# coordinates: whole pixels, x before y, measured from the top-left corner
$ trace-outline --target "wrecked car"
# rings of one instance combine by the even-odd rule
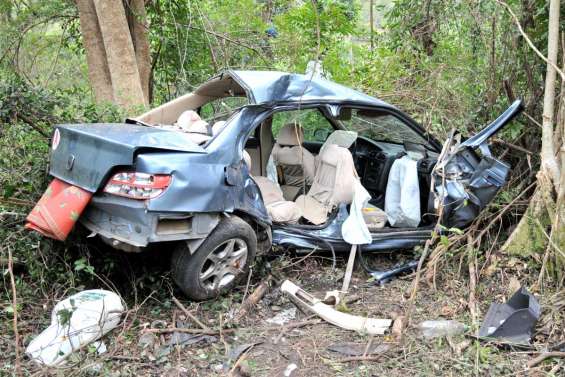
[[[505,183],[510,167],[490,154],[487,140],[520,113],[523,104],[517,100],[495,121],[465,142],[454,136],[444,146],[410,117],[388,103],[327,80],[304,75],[270,71],[228,71],[219,74],[190,93],[119,124],[70,124],[55,126],[51,147],[50,174],[55,179],[29,216],[27,227],[63,241],[77,221],[114,248],[128,252],[138,252],[150,246],[172,249],[172,276],[183,292],[192,299],[204,300],[225,292],[246,276],[258,250],[271,250],[271,245],[298,250],[311,249],[345,251],[350,248],[342,233],[342,225],[351,214],[356,190],[365,190],[370,199],[362,204],[362,227],[366,227],[370,242],[363,245],[363,253],[413,248],[429,239],[436,223],[438,205],[443,204],[442,225],[463,228],[471,222]]]

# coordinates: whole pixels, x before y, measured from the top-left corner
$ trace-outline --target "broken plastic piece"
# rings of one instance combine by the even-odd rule
[[[117,294],[104,290],[86,290],[78,293],[58,303],[52,311],[51,325],[29,343],[25,353],[37,363],[49,366],[61,365],[67,357],[77,350],[99,339],[119,324],[121,315],[124,309],[121,299]]]
[[[325,304],[320,300],[309,294],[293,283],[286,279],[281,286],[281,291],[288,294],[295,303],[311,311],[326,321],[344,329],[367,333],[371,335],[383,335],[387,329],[391,326],[392,319],[378,319],[356,316],[340,312]]]
[[[419,324],[418,327],[422,333],[425,338],[433,338],[447,336],[452,336],[460,334],[464,332],[467,328],[467,326],[457,321],[453,320],[428,320],[430,321],[425,321]]]
[[[383,284],[387,282],[394,277],[402,273],[410,271],[416,269],[419,263],[419,259],[415,259],[404,263],[398,264],[390,268],[381,270],[372,270],[365,259],[364,256],[365,251],[362,250],[360,245],[359,247],[359,259],[362,266],[371,276],[376,284]]]
[[[540,305],[533,295],[526,290],[523,286],[504,304],[492,303],[487,313],[484,321],[479,331],[479,337],[484,337],[501,338],[507,341],[518,344],[528,344],[531,338],[533,330],[541,313]]]

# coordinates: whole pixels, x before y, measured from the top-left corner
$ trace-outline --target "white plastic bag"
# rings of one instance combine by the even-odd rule
[[[385,210],[390,225],[394,227],[417,227],[420,221],[420,195],[417,170],[417,162],[408,157],[408,155],[394,161],[390,170],[387,184],[385,200]]]
[[[59,365],[75,351],[97,340],[118,325],[124,309],[121,299],[117,294],[106,290],[86,290],[78,293],[58,303],[52,310],[51,325],[29,343],[25,353],[36,362],[49,366]]]
[[[367,203],[371,198],[370,194],[367,191],[362,185],[358,179],[356,179],[354,185],[354,196],[350,208],[350,213],[348,217],[342,225],[342,236],[345,241],[350,244],[368,244],[372,242],[372,238],[363,216],[362,210]]]

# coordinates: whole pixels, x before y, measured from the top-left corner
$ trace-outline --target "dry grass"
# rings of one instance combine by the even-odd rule
[[[399,343],[393,336],[374,337],[373,343],[388,343],[391,349],[369,361],[341,362],[344,356],[327,350],[329,345],[346,342],[367,344],[369,336],[346,331],[323,322],[309,321],[307,325],[289,329],[283,333],[265,320],[294,305],[275,286],[249,314],[236,323],[230,321],[242,298],[245,285],[231,295],[204,303],[183,302],[187,309],[210,328],[229,327],[236,329],[215,335],[215,341],[172,347],[166,352],[160,348],[169,340],[170,334],[157,334],[154,346],[143,349],[137,344],[145,328],[158,326],[169,327],[179,326],[178,320],[189,322],[181,311],[167,300],[167,289],[137,298],[137,305],[126,292],[121,292],[132,301],[123,325],[104,338],[109,352],[99,356],[87,348],[73,356],[73,365],[64,370],[41,369],[25,358],[21,362],[26,375],[54,375],[77,376],[97,375],[128,376],[194,376],[223,375],[280,376],[292,362],[298,366],[292,376],[395,376],[418,375],[426,376],[507,375],[563,375],[565,366],[564,359],[547,360],[532,370],[526,371],[526,363],[535,355],[522,351],[499,348],[495,345],[470,341],[465,335],[429,340],[421,338],[416,327],[408,327]],[[469,295],[467,270],[459,271],[458,261],[453,259],[437,272],[435,289],[426,281],[422,282],[415,303],[412,319],[413,324],[432,319],[454,319],[469,325],[473,325],[467,303]],[[347,307],[351,313],[376,317],[393,317],[405,311],[409,301],[405,298],[412,280],[410,276],[397,279],[383,286],[370,285],[364,272],[358,267],[354,273],[350,291],[361,298]],[[279,279],[289,278],[320,298],[327,290],[339,288],[339,279],[345,265],[345,260],[338,259],[338,270],[332,272],[330,260],[312,257],[295,264],[300,259],[284,255],[271,262],[273,274]],[[495,269],[477,282],[478,317],[482,319],[491,302],[505,300],[511,293],[508,284],[513,276],[525,285],[534,284],[528,276],[537,276],[525,262],[510,258],[500,258]],[[544,312],[534,343],[534,350],[563,341],[563,311],[565,300],[563,291],[539,297]],[[26,302],[20,313],[19,329],[25,343],[47,325],[53,300]],[[13,340],[5,331],[0,340],[0,349],[7,358],[2,361],[3,374],[8,374],[13,364]],[[247,352],[231,361],[227,356],[231,350],[242,344],[254,344]],[[261,276],[254,276],[251,281],[251,288],[260,284]],[[295,322],[305,320],[310,315],[298,312]],[[380,263],[387,257],[378,257],[373,262]],[[458,349],[465,344],[471,344],[463,350]]]

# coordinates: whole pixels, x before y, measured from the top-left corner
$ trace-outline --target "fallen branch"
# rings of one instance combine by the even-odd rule
[[[14,198],[0,198],[0,203],[3,203],[17,205],[33,206],[37,203],[34,202],[22,199]]]
[[[360,361],[379,361],[382,359],[382,355],[377,355],[379,356],[354,356],[337,359],[334,361],[341,363],[351,362]]]
[[[113,355],[108,357],[109,359],[123,361],[129,361],[138,362],[142,360],[140,357],[129,356],[119,355]]]
[[[192,334],[211,335],[219,335],[220,333],[233,333],[237,331],[253,331],[257,332],[262,331],[268,331],[281,330],[281,326],[269,326],[264,328],[258,327],[230,328],[214,329],[206,330],[202,329],[184,328],[173,327],[171,328],[149,328],[142,330],[142,332],[158,334],[166,334],[175,332]],[[291,329],[303,327],[309,325],[322,323],[322,321],[318,319],[312,319],[298,322],[290,323],[284,326],[283,326],[287,331]]]
[[[565,352],[555,351],[551,351],[553,352],[546,352],[541,354],[528,362],[527,365],[528,368],[532,368],[536,366],[545,360],[549,358],[553,358],[556,357],[561,358],[565,358]]]
[[[50,139],[50,135],[40,127],[28,117],[26,115],[18,113],[16,118],[19,118],[25,123],[31,127],[45,138]]]
[[[241,305],[241,307],[235,319],[237,321],[241,320],[245,316],[249,310],[255,306],[264,296],[268,292],[269,286],[272,276],[268,275],[266,279],[260,283],[258,287],[254,291]]]
[[[495,143],[503,145],[529,155],[533,155],[534,153],[522,147],[508,142],[498,138],[494,138],[492,141]]]
[[[181,311],[194,322],[200,327],[204,330],[208,331],[212,331],[210,328],[203,323],[185,308],[183,304],[175,297],[171,297],[173,301]]]
[[[211,335],[219,335],[220,332],[225,333],[232,333],[239,329],[232,328],[230,329],[223,329],[219,330],[211,329],[207,330],[203,329],[183,328],[174,327],[170,328],[165,328],[161,329],[157,328],[151,328],[145,329],[142,331],[148,333],[161,334],[165,334],[175,332],[192,334]]]
[[[274,339],[273,344],[277,344],[284,335],[288,330],[300,327],[300,321],[299,323],[289,324],[280,326],[280,331],[276,338]],[[312,319],[316,315],[311,315],[306,318],[306,320],[301,323],[310,322],[308,320]],[[320,322],[320,319],[316,321]]]

